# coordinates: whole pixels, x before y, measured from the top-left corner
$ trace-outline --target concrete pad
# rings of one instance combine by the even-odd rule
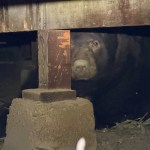
[[[48,103],[48,102],[19,99],[14,99],[10,109],[10,113],[8,117],[7,134],[4,145],[2,150],[58,150],[75,150],[76,145],[78,140],[83,136],[86,140],[86,150],[96,150],[96,143],[95,124],[93,112],[93,107],[90,101],[82,98],[77,98],[77,100],[67,100]]]
[[[71,99],[76,99],[76,92],[75,90],[65,89],[44,89],[39,88],[35,89],[27,89],[22,91],[22,97],[25,99],[39,100],[44,101],[51,101],[51,102],[64,100]]]

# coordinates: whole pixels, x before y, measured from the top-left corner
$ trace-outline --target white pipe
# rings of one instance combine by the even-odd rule
[[[83,138],[80,138],[78,142],[77,141],[76,150],[85,150],[86,143],[85,138],[81,137]]]

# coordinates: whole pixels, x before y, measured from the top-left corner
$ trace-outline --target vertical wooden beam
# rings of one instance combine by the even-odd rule
[[[62,88],[71,89],[71,75],[70,56],[70,31],[66,30],[39,30],[38,33],[38,50],[39,78],[39,88],[45,88],[49,89],[58,88]]]

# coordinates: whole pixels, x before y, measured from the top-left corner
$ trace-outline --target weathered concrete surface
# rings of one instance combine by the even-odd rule
[[[76,144],[80,137],[85,137],[87,144],[86,150],[96,150],[96,137],[94,127],[95,126],[93,113],[93,109],[92,105],[89,101],[85,99],[77,98],[77,100],[68,100],[60,101],[49,103],[38,101],[19,99],[14,99],[12,105],[10,109],[10,113],[8,117],[7,134],[4,145],[2,150],[31,150],[41,148],[48,150],[75,150]]]
[[[52,102],[56,101],[60,101],[64,100],[71,99],[75,100],[76,98],[76,92],[75,90],[63,89],[42,89],[39,88],[35,89],[27,89],[22,91],[22,97],[25,99],[39,100],[44,101]]]

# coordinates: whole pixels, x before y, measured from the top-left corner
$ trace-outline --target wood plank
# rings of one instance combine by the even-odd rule
[[[1,5],[0,10],[1,16],[6,15],[4,20],[4,17],[0,17],[0,22],[4,22],[3,28],[0,26],[0,32],[15,31],[20,31],[46,29],[63,29],[84,28],[104,27],[125,26],[149,25],[150,25],[150,0],[92,0],[72,0],[52,1],[42,2],[39,0],[33,0],[31,1],[27,0],[22,3],[17,0],[17,2],[13,1],[13,5],[11,0],[10,0],[2,7]],[[8,15],[6,12],[8,11]],[[7,9],[8,6],[8,10]]]
[[[42,88],[64,88],[71,89],[71,74],[70,55],[70,32],[66,30],[39,30],[38,33],[38,52],[39,76],[39,87]]]

